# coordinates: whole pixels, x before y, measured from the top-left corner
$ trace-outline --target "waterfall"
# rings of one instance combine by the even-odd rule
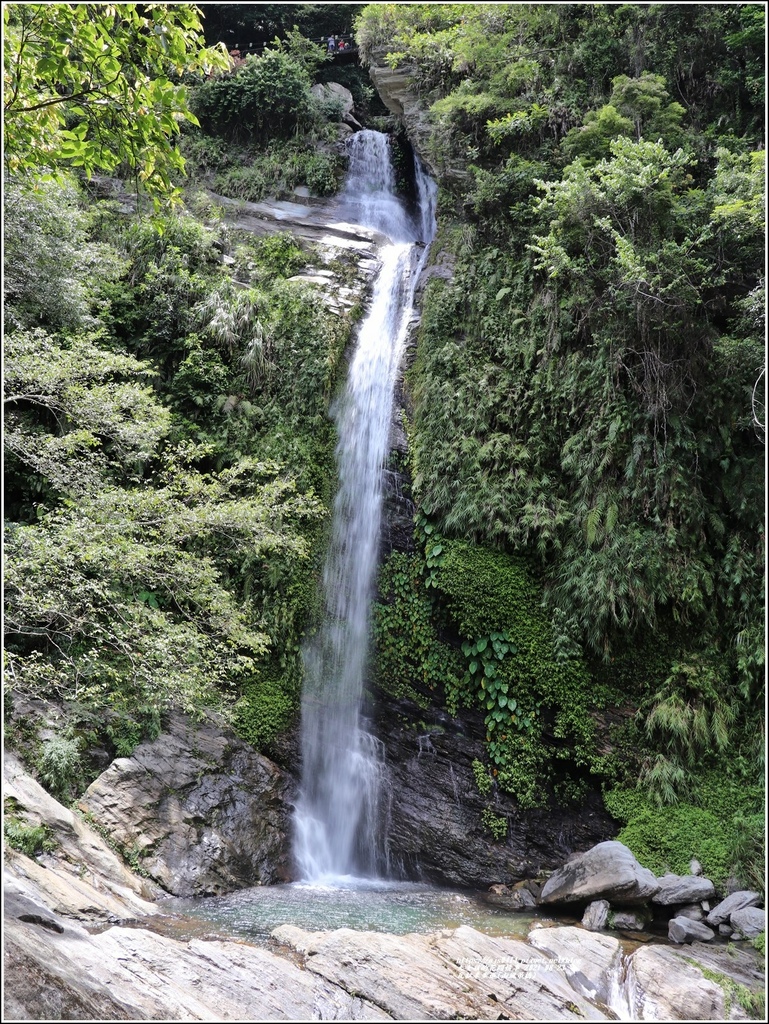
[[[381,264],[368,312],[359,329],[345,393],[335,413],[339,438],[336,453],[340,484],[333,508],[332,533],[322,580],[325,611],[319,630],[303,651],[305,673],[301,712],[302,780],[294,815],[295,855],[301,878],[311,881],[345,875],[375,876],[385,861],[377,840],[379,788],[382,767],[381,744],[363,728],[363,693],[369,630],[369,615],[378,555],[384,464],[386,460],[395,381],[413,308],[414,286],[427,252],[420,242],[429,242],[434,232],[435,186],[416,160],[418,216],[412,219],[397,194],[388,136],[363,130],[349,141],[350,167],[340,203],[347,219],[380,232],[389,240],[378,253]]]

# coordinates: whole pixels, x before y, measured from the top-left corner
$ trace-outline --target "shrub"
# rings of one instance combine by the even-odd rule
[[[272,137],[289,137],[294,130],[303,111],[310,108],[309,78],[306,71],[290,54],[268,49],[261,57],[248,56],[241,67],[231,74],[212,79],[199,86],[192,98],[193,106],[206,130],[220,133],[224,130],[234,134],[251,133],[263,137],[268,131]]]
[[[281,681],[265,680],[246,686],[244,694],[236,704],[234,723],[238,735],[260,751],[265,750],[278,734],[290,725],[296,710],[295,701],[285,689]]]
[[[25,824],[15,816],[5,818],[3,827],[4,837],[9,846],[31,857],[43,852],[47,852],[55,848],[56,843],[49,828],[43,825],[34,826]]]
[[[81,751],[81,740],[61,736],[55,736],[43,741],[38,767],[40,778],[44,786],[57,798],[66,803],[74,798],[82,774]]]

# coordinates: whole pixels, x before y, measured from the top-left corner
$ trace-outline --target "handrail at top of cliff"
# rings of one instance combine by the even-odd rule
[[[337,34],[334,38],[334,49],[328,49],[328,37],[318,38],[312,38],[311,41],[317,45],[322,46],[330,56],[334,59],[358,52],[359,48],[353,34]],[[272,46],[272,42],[252,42],[242,45],[238,43],[233,44],[225,42],[229,55],[234,63],[234,67],[238,67],[249,55],[261,56],[265,50]],[[340,41],[344,44],[343,49],[338,48]]]

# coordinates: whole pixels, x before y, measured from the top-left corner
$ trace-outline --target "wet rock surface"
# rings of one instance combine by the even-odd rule
[[[284,880],[290,872],[288,849],[291,780],[278,767],[212,719],[199,724],[177,713],[170,715],[158,739],[140,744],[129,758],[118,758],[88,789],[78,805],[101,828],[138,859],[143,870],[169,893],[181,896],[220,894],[238,887]]]
[[[383,818],[386,825],[387,862],[391,871],[406,877],[445,885],[487,888],[491,880],[507,884],[556,868],[576,850],[585,849],[613,834],[615,826],[604,810],[597,794],[579,810],[519,810],[512,798],[500,792],[483,797],[478,790],[472,767],[473,760],[485,757],[483,720],[480,715],[463,711],[456,720],[438,709],[421,710],[411,701],[384,696],[379,698],[375,711],[376,733],[384,746]],[[495,814],[508,821],[507,838],[495,843],[482,825],[481,814],[489,805]]]

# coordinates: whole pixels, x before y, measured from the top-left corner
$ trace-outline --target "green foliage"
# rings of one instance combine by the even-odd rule
[[[477,787],[482,796],[486,796],[490,793],[493,783],[492,779],[487,769],[478,759],[472,761],[472,768]]]
[[[242,696],[234,707],[234,725],[238,735],[259,750],[268,750],[275,737],[289,726],[297,710],[296,692],[286,692],[285,684],[279,681],[266,679],[246,685]]]
[[[515,795],[522,808],[544,805],[555,782],[571,800],[585,788],[579,782],[580,770],[604,771],[606,766],[596,755],[592,711],[606,700],[606,693],[592,681],[580,657],[557,655],[553,631],[542,610],[539,588],[525,562],[501,553],[436,536],[428,522],[426,552],[435,565],[426,582],[447,611],[460,636],[465,669],[456,693],[446,687],[450,710],[456,710],[459,699],[480,705],[485,717],[487,749],[499,787]],[[552,736],[558,746],[554,752],[544,734]]]
[[[446,566],[447,536],[530,555],[536,552],[542,564],[542,590],[552,627],[551,658],[568,663],[586,650],[594,674],[634,702],[644,701],[644,716],[661,704],[632,761],[661,800],[685,796],[695,760],[729,746],[759,726],[755,699],[763,658],[755,627],[761,605],[761,524],[749,511],[761,507],[759,452],[742,409],[760,366],[759,350],[746,341],[744,350],[720,337],[707,361],[709,303],[748,271],[736,233],[724,241],[736,263],[721,265],[712,243],[732,212],[750,238],[753,199],[763,193],[749,156],[721,156],[706,195],[693,188],[684,156],[628,137],[616,139],[592,170],[578,161],[543,187],[554,201],[531,200],[537,163],[511,155],[499,170],[474,169],[472,199],[480,226],[441,235],[457,258],[454,283],[432,282],[426,292],[417,358],[408,376],[415,407],[412,433],[415,498],[435,529],[429,540],[443,549],[429,579],[432,591]],[[545,756],[527,749],[532,764],[512,780],[534,801],[552,784],[561,795],[575,795],[586,781],[574,775],[559,781],[555,751]],[[563,266],[551,250],[552,283],[537,283],[535,260],[505,252],[531,243],[532,234],[562,246]],[[461,637],[469,644],[504,628],[519,647],[502,610],[482,627],[458,624]],[[679,704],[699,723],[696,735],[681,727],[677,741],[661,719]],[[576,759],[602,772],[618,771],[617,758],[579,752]],[[757,339],[756,321],[742,320],[742,299],[734,304],[731,330]],[[585,717],[578,700],[570,726],[560,726],[584,736]],[[685,260],[665,249],[680,228]],[[709,693],[696,696],[687,682],[689,668]],[[516,678],[505,695],[521,706],[521,680]],[[668,275],[683,271],[702,291]],[[476,593],[466,606],[483,608],[483,594]],[[549,233],[539,235],[535,226],[543,213]],[[579,182],[570,201],[560,205],[572,182]],[[620,238],[610,224],[626,217]],[[654,325],[641,307],[656,306]],[[589,281],[591,269],[601,265],[600,280]],[[711,486],[719,478],[732,497]],[[541,699],[532,686],[531,705]]]
[[[184,162],[173,142],[183,120],[196,121],[187,106],[186,86],[172,82],[170,78],[227,67],[227,57],[221,48],[205,49],[197,10],[189,5],[155,4],[145,10],[141,5],[59,4],[5,4],[4,9],[4,164],[11,173],[35,172],[64,165],[82,168],[89,178],[95,172],[112,173],[123,167],[136,174],[137,182],[152,196],[174,195],[174,180],[183,170]]]
[[[663,810],[646,810],[620,831],[616,838],[631,849],[642,865],[661,875],[667,872],[682,874],[687,872],[690,859],[695,856],[702,864],[704,873],[721,889],[724,885],[730,869],[728,841],[720,833],[720,821],[708,811],[683,804]]]
[[[130,757],[137,746],[144,740],[155,740],[160,734],[161,728],[158,708],[150,704],[127,709],[122,713],[117,713],[110,718],[104,727],[105,734],[113,748],[117,757]],[[151,593],[148,597],[148,604],[155,598]]]
[[[77,795],[82,774],[81,755],[81,742],[76,738],[59,735],[44,740],[38,762],[38,769],[41,782],[56,798],[67,804]]]
[[[296,186],[306,186],[317,196],[328,196],[337,191],[341,180],[341,159],[334,154],[316,150],[303,138],[286,142],[275,141],[253,153],[248,153],[247,163],[221,168],[213,180],[213,187],[219,193],[228,197],[254,202],[269,197],[290,196]]]
[[[701,771],[686,802],[680,801],[673,806],[660,807],[648,799],[641,789],[614,788],[604,794],[605,805],[611,814],[625,825],[616,837],[631,849],[642,864],[660,875],[668,871],[681,874],[687,873],[690,859],[695,858],[702,864],[704,873],[723,891],[729,875],[736,874],[742,884],[764,891],[764,837],[763,796],[760,784],[729,776],[718,770]]]
[[[490,832],[495,842],[500,842],[506,839],[508,830],[508,821],[506,817],[497,815],[489,808],[485,808],[482,813],[481,818],[482,824],[485,829]]]
[[[285,137],[290,136],[299,122],[303,113],[310,105],[310,81],[307,70],[294,55],[281,49],[267,49],[261,57],[248,56],[242,65],[233,72],[210,79],[198,86],[193,96],[193,106],[204,127],[210,131],[240,135],[247,133],[263,138],[266,134]]]
[[[373,605],[372,630],[375,643],[375,675],[380,686],[394,696],[407,696],[424,709],[428,706],[436,690],[443,686],[449,691],[458,686],[460,669],[457,653],[439,639],[432,613],[432,604],[425,593],[422,559],[396,552],[382,566],[379,577],[379,593],[382,599]]]
[[[30,857],[36,857],[39,853],[49,852],[55,849],[57,845],[50,828],[45,825],[31,825],[24,821],[17,803],[11,798],[6,798],[4,802],[3,817],[3,833],[5,841],[10,847],[19,851]]]
[[[49,488],[69,497],[80,497],[92,492],[114,476],[135,470],[136,465],[150,460],[169,429],[169,413],[157,402],[153,389],[146,384],[154,375],[150,365],[101,348],[98,336],[72,336],[65,347],[42,329],[14,331],[5,338],[6,372],[4,382],[4,399],[6,410],[6,449],[27,470],[46,480]]]
[[[255,254],[257,265],[264,269],[268,274],[284,277],[288,277],[294,274],[307,263],[306,257],[301,248],[290,233],[280,232],[276,234],[267,236],[259,241]]]
[[[106,297],[104,285],[121,274],[124,264],[110,247],[88,240],[89,217],[84,211],[79,190],[72,179],[62,174],[57,181],[34,182],[22,177],[8,177],[4,183],[4,244],[5,248],[4,313],[6,330],[46,326],[55,329],[75,330],[94,327]]]
[[[12,564],[6,577],[8,649],[20,687],[29,691],[91,700],[92,704],[118,707],[142,702],[159,709],[173,703],[191,710],[217,702],[216,685],[226,694],[269,648],[269,636],[260,630],[251,609],[239,605],[226,585],[227,575],[255,555],[260,561],[262,579],[275,570],[290,577],[309,551],[306,543],[295,526],[322,516],[317,501],[296,493],[295,485],[276,477],[277,466],[243,460],[237,468],[209,477],[184,469],[170,457],[166,464],[163,487],[129,489],[105,488],[68,509],[45,515],[37,525],[16,528],[5,545]]]
[[[334,473],[334,432],[327,416],[353,319],[330,312],[314,287],[287,281],[309,258],[289,235],[245,241],[227,228],[213,203],[192,192],[192,211],[129,217],[119,202],[98,200],[103,181],[86,198],[68,179],[46,180],[18,173],[7,188],[6,353],[6,665],[18,691],[64,708],[64,739],[43,751],[45,783],[69,800],[92,776],[91,748],[127,757],[139,742],[157,735],[162,710],[177,706],[197,714],[208,706],[234,713],[253,742],[264,745],[294,717],[301,672],[299,644],[317,609],[317,578]],[[317,65],[319,49],[292,34],[240,82],[253,101],[259,88],[274,89],[274,107],[308,97],[309,71]],[[338,158],[308,151],[307,136],[272,140],[261,107],[254,125],[288,189],[302,182],[323,193],[336,186]],[[125,4],[125,15],[103,14],[115,24],[115,48],[125,44],[130,26],[154,25],[158,36],[184,22],[193,42],[195,15],[149,11],[139,14]],[[225,170],[243,156],[195,131],[184,140],[197,170]],[[319,140],[326,128],[322,113],[313,102],[295,119]],[[96,124],[99,92],[93,91],[93,109],[81,115],[67,108],[67,128]],[[88,4],[51,20],[60,27],[72,17],[77,33]],[[164,73],[174,74],[179,40],[169,37]],[[88,173],[88,137],[75,155]],[[165,82],[156,87],[159,104],[169,97]],[[234,265],[221,259],[237,245]]]

